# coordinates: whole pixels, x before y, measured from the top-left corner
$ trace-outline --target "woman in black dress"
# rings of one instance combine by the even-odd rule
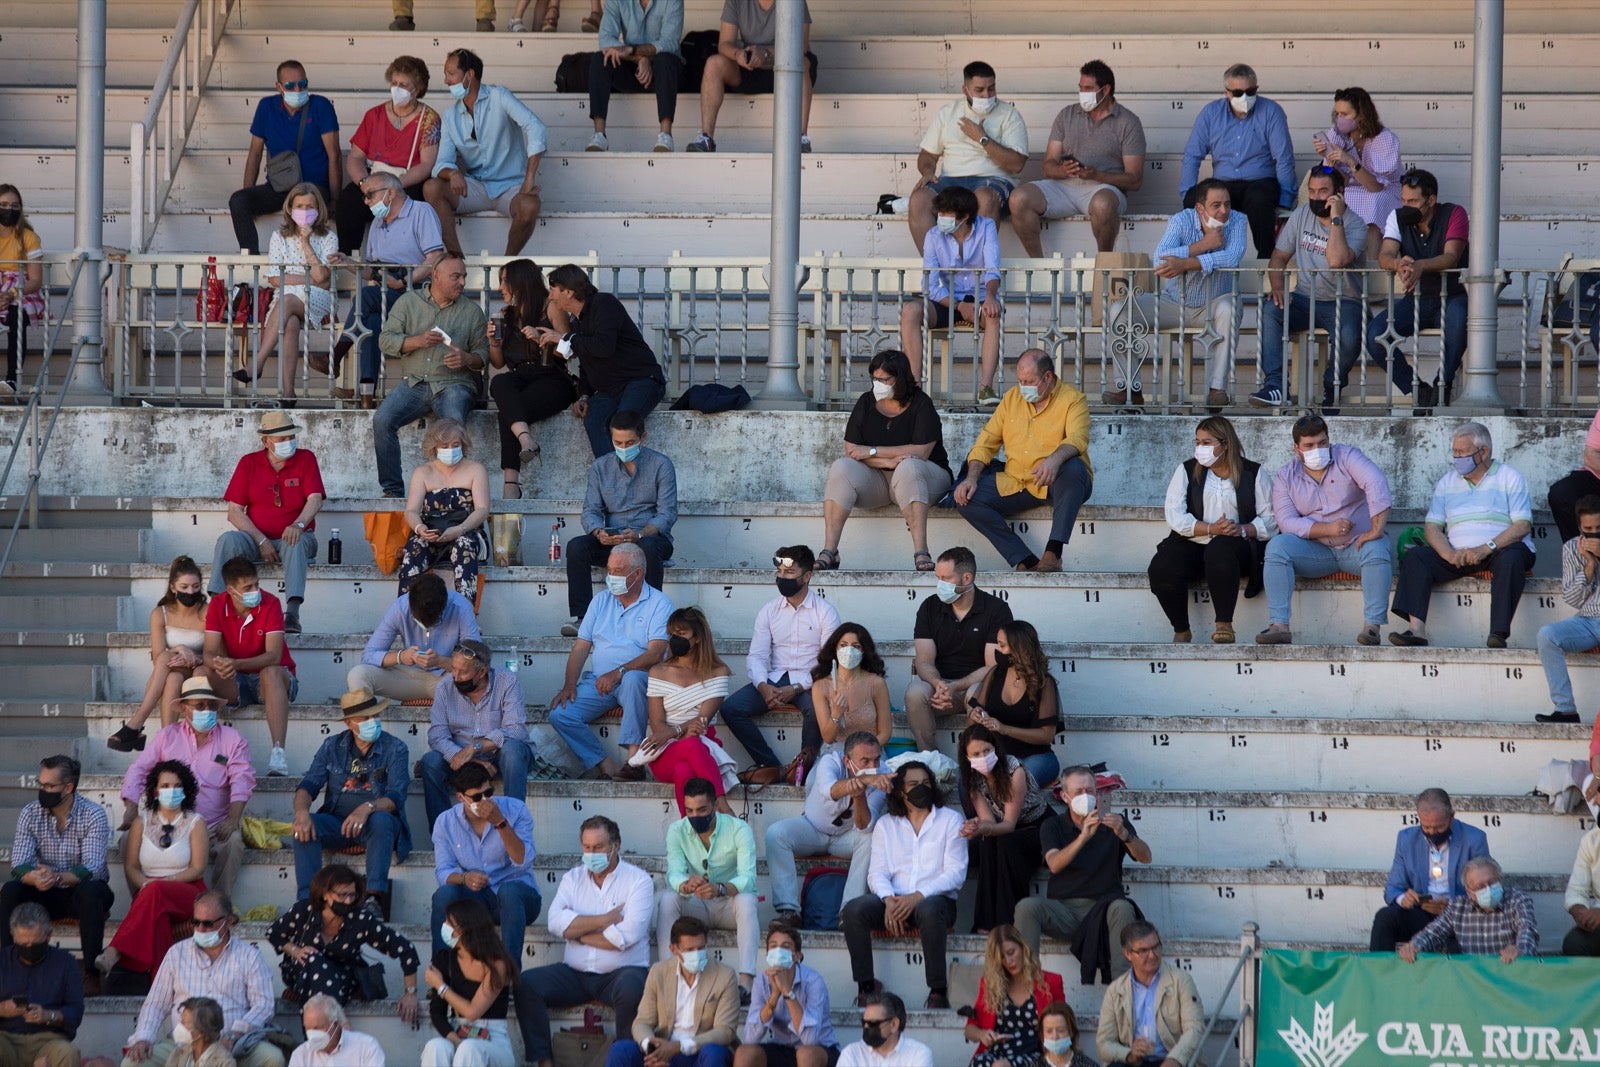
[[[968,724],[981,725],[1004,738],[1008,754],[1021,760],[1041,788],[1047,791],[1060,775],[1060,763],[1052,747],[1060,725],[1060,704],[1057,686],[1049,671],[1036,628],[1026,621],[1013,620],[997,630],[995,664],[973,686],[969,700]]]
[[[517,964],[507,950],[486,906],[477,900],[465,899],[448,905],[440,934],[448,947],[436,952],[424,977],[430,991],[430,1020],[439,1037],[430,1040],[422,1049],[422,1067],[514,1067],[515,1059],[506,1022],[512,985],[518,974]]]
[[[974,905],[974,932],[982,933],[1013,921],[1016,903],[1028,895],[1030,883],[1041,862],[1040,825],[1051,815],[1046,796],[1025,766],[1014,756],[1007,756],[1003,739],[983,725],[969,725],[961,735],[958,746],[961,801],[966,820],[961,834],[969,840],[969,873],[976,876],[977,890]]]

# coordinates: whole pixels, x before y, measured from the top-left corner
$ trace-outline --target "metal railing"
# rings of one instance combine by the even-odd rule
[[[188,0],[171,35],[170,46],[142,120],[131,125],[130,183],[131,242],[135,251],[143,251],[163,210],[187,144],[226,24],[237,0]]]
[[[1239,1014],[1223,1041],[1225,1049],[1231,1049],[1241,1067],[1253,1067],[1255,1052],[1255,1022],[1259,1000],[1259,964],[1261,953],[1258,924],[1252,921],[1243,924],[1238,957],[1214,1009],[1207,1018],[1201,1041],[1201,1049],[1216,1030],[1230,996],[1237,984],[1240,990]],[[1227,1061],[1220,1056],[1212,1067],[1222,1067]]]

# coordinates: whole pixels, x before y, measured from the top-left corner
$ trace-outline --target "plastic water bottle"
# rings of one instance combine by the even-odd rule
[[[342,561],[342,543],[339,529],[334,527],[331,531],[331,536],[328,544],[327,561],[329,565],[340,565]]]
[[[559,522],[552,523],[549,548],[549,560],[553,563],[557,563],[561,561],[561,549],[559,529]]]
[[[507,658],[504,662],[504,669],[509,673],[514,674],[518,673],[518,663],[515,657]]]

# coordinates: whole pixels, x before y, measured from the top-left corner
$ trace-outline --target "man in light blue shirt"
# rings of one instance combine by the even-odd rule
[[[551,699],[549,722],[585,769],[585,776],[641,781],[644,767],[623,766],[603,748],[589,726],[594,719],[620,705],[624,714],[618,740],[633,754],[648,729],[647,670],[664,658],[667,647],[666,623],[674,608],[669,598],[644,581],[645,553],[636,543],[621,543],[612,550],[606,564],[608,586],[589,603],[567,663],[563,688]],[[583,668],[593,653],[592,670]]]
[[[430,749],[419,762],[424,789],[426,813],[430,829],[450,804],[450,775],[469,763],[481,763],[490,773],[497,770],[502,780],[501,794],[520,801],[526,797],[526,776],[534,753],[526,727],[526,704],[516,671],[491,669],[489,647],[475,638],[458,641],[448,661],[451,684],[435,688],[427,738]]]
[[[447,55],[444,70],[445,85],[457,103],[443,114],[439,151],[432,176],[423,187],[426,201],[437,211],[446,249],[460,251],[455,215],[494,211],[511,218],[505,255],[518,256],[531,236],[542,206],[535,178],[548,140],[543,122],[506,87],[482,84],[483,60],[469,49],[456,49]]]
[[[1298,176],[1285,112],[1275,101],[1258,95],[1258,82],[1253,68],[1239,62],[1226,70],[1222,97],[1206,105],[1198,115],[1185,148],[1180,186],[1185,208],[1194,206],[1200,162],[1209,154],[1212,160],[1212,176],[1226,182],[1236,209],[1248,218],[1257,258],[1269,258],[1275,245],[1277,210],[1294,206]]]
[[[370,688],[375,694],[403,701],[432,699],[439,683],[445,679],[450,654],[462,639],[482,640],[471,603],[446,586],[442,578],[431,572],[418,577],[407,592],[391,603],[362,652],[361,662],[347,673],[348,691]]]
[[[1122,343],[1108,347],[1115,374],[1115,388],[1102,393],[1102,402],[1120,407],[1145,403],[1139,373],[1144,361],[1156,346],[1155,332],[1182,327],[1193,332],[1206,351],[1207,406],[1219,410],[1232,401],[1226,391],[1233,364],[1237,335],[1234,271],[1243,258],[1248,230],[1244,216],[1234,211],[1227,183],[1209,178],[1195,186],[1196,204],[1172,216],[1156,252],[1154,274],[1166,282],[1160,295],[1145,293],[1113,304],[1108,321]]]
[[[713,929],[736,931],[739,980],[742,990],[750,990],[756,972],[761,933],[757,911],[755,838],[748,822],[726,812],[718,812],[716,786],[707,778],[693,777],[683,785],[683,810],[686,816],[667,827],[666,886],[657,896],[657,939],[663,959],[671,957],[671,926],[683,915],[694,917]]]
[[[656,96],[659,132],[653,151],[670,153],[675,149],[671,134],[683,68],[680,50],[684,21],[683,0],[605,0],[598,36],[599,51],[591,54],[588,81],[591,119],[595,130],[586,151],[606,151],[609,147],[605,131],[612,92],[640,93],[653,91]]]
[[[442,928],[449,905],[461,899],[476,899],[485,905],[500,926],[506,947],[516,960],[521,958],[526,925],[538,918],[543,903],[533,873],[535,855],[533,818],[523,801],[496,796],[487,768],[473,760],[454,773],[451,782],[458,802],[435,823],[432,834],[438,888],[432,898],[431,930],[434,954],[445,950]]]

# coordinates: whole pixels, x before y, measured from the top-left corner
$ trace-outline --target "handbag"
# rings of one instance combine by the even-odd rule
[[[398,166],[377,161],[369,161],[369,169],[374,172],[391,174],[397,177],[401,177],[415,160],[421,129],[424,123],[425,111],[418,114],[416,122],[416,129],[412,145],[407,157],[407,166]]]
[[[216,257],[208,257],[201,284],[196,296],[196,320],[205,323],[224,323],[228,321],[228,304],[226,287],[218,274]]]
[[[356,982],[357,989],[354,999],[362,1001],[375,1002],[388,999],[383,963],[359,963],[352,967],[351,972]]]
[[[301,164],[299,155],[310,110],[309,101],[302,112],[294,151],[277,152],[266,159],[266,178],[274,191],[285,194],[302,180]]]
[[[603,1033],[577,1033],[564,1028],[552,1034],[552,1058],[556,1067],[604,1067],[613,1039]]]
[[[466,508],[460,508],[445,512],[431,512],[423,516],[422,520],[425,527],[437,533],[442,533],[449,528],[460,525],[465,522],[472,512]]]

